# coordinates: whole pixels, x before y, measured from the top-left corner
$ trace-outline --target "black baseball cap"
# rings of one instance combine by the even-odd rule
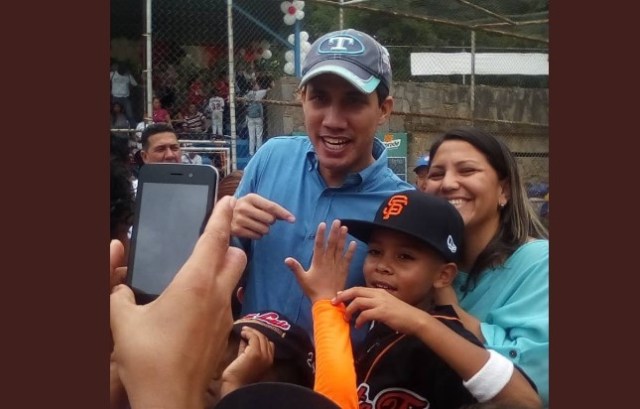
[[[308,388],[293,384],[277,382],[259,382],[238,388],[223,397],[215,407],[217,409],[245,409],[250,408],[273,409],[341,409],[338,405],[325,396]],[[356,386],[354,385],[354,394]]]
[[[368,34],[352,29],[346,29],[325,34],[313,43],[302,64],[300,86],[304,85],[311,79],[319,75],[327,73],[335,74],[345,79],[362,92],[366,94],[372,93],[381,82],[389,91],[392,80],[392,75],[389,54],[386,48]]]
[[[348,233],[367,244],[374,229],[387,229],[407,234],[431,247],[448,262],[455,262],[459,260],[464,229],[463,219],[455,207],[443,198],[416,190],[406,190],[392,195],[385,199],[378,209],[373,222],[369,221],[348,219],[341,221],[343,225],[348,226]]]
[[[297,325],[284,315],[274,311],[262,311],[248,314],[236,320],[233,325],[232,330],[239,338],[241,335],[242,327],[247,326],[255,329],[259,331],[269,339],[275,345],[274,357],[274,361],[283,360],[288,360],[297,364],[303,377],[304,384],[309,385],[313,385],[314,373],[314,349],[312,341],[306,331],[301,327]]]

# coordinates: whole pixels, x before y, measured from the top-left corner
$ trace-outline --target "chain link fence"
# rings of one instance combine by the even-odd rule
[[[427,151],[431,140],[438,134],[455,125],[472,124],[504,137],[518,158],[527,182],[532,185],[548,183],[548,25],[548,1],[544,0],[445,0],[349,0],[315,0],[287,2],[268,0],[111,0],[111,62],[125,62],[139,85],[132,88],[130,96],[136,121],[153,121],[152,98],[156,96],[184,140],[215,139],[221,134],[230,147],[232,168],[242,168],[249,156],[245,97],[255,83],[260,90],[275,85],[278,90],[269,93],[262,103],[264,110],[263,139],[276,134],[288,134],[301,127],[300,113],[291,116],[292,127],[282,120],[282,106],[300,110],[289,88],[281,86],[295,76],[295,48],[290,41],[296,32],[310,43],[328,31],[349,27],[364,31],[376,37],[390,52],[394,81],[392,92],[397,102],[386,132],[405,132],[409,135],[408,168],[412,168],[415,158]],[[216,95],[224,100],[221,131],[213,127],[214,117],[209,101]],[[206,120],[200,129],[188,127],[194,109],[204,115]]]

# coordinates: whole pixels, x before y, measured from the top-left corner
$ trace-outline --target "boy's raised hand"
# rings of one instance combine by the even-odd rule
[[[317,228],[314,246],[314,251],[310,268],[307,272],[296,259],[289,257],[285,259],[285,263],[295,275],[304,292],[310,299],[312,304],[319,300],[331,300],[339,290],[344,288],[350,263],[356,248],[356,242],[351,240],[346,251],[344,251],[347,234],[347,227],[341,225],[339,220],[333,220],[326,244],[324,237],[326,229],[326,223],[320,223]]]

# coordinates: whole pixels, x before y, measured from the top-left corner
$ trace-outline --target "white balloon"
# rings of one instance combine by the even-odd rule
[[[301,43],[301,50],[304,52],[308,52],[311,48],[311,43],[310,43],[306,41]]]
[[[301,10],[297,10],[295,14],[295,18],[298,20],[302,20],[304,18],[305,14],[305,12]]]
[[[272,56],[272,54],[271,50],[267,49],[262,53],[262,58],[266,59],[270,59]]]
[[[292,3],[294,7],[299,10],[303,9],[305,5],[305,2],[300,0],[294,0]]]
[[[292,4],[292,3],[288,1],[285,1],[280,4],[281,11],[284,13],[288,13],[288,9]]]
[[[293,62],[294,60],[294,52],[293,50],[289,50],[285,52],[285,60],[288,62]]]
[[[263,50],[267,50],[270,49],[270,44],[267,40],[263,40],[262,42],[261,40],[260,46]]]
[[[301,41],[305,42],[308,41],[309,37],[309,36],[308,32],[304,31],[301,31],[300,33],[300,37]]]
[[[295,15],[287,14],[285,14],[283,18],[284,22],[288,25],[292,25],[294,24],[296,19]]]
[[[291,44],[295,44],[295,36],[294,34],[290,34],[288,37],[288,42]]]
[[[307,53],[305,52],[301,52],[300,59],[301,64],[305,59],[307,55]]]
[[[295,67],[293,63],[291,62],[287,62],[284,66],[283,68],[285,73],[291,75],[293,75],[295,71]]]

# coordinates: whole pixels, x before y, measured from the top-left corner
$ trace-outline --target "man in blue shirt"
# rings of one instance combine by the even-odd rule
[[[342,218],[372,218],[383,199],[394,192],[411,189],[411,185],[398,178],[387,166],[387,153],[381,142],[375,138],[377,127],[387,121],[393,109],[393,100],[389,93],[392,77],[388,51],[374,39],[359,31],[349,29],[326,34],[314,42],[303,63],[300,96],[308,136],[273,137],[257,151],[248,164],[236,194],[238,198],[232,222],[232,234],[239,239],[248,256],[248,266],[245,272],[242,314],[265,310],[277,310],[312,334],[311,305],[284,261],[285,257],[294,257],[305,267],[309,267],[313,252],[315,232],[319,222]],[[367,247],[359,241],[345,287],[364,285],[362,266]],[[357,331],[352,336],[355,347],[361,342],[365,331]]]

